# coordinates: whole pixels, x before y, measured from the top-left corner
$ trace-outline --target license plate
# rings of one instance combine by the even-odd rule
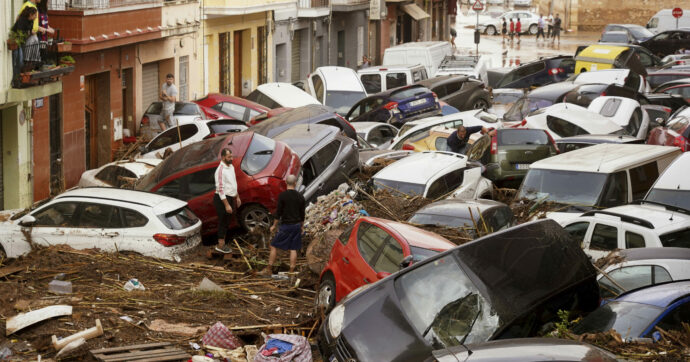
[[[528,170],[529,168],[529,164],[515,164],[515,168],[518,170]]]
[[[428,101],[427,100],[423,98],[424,99],[420,99],[410,102],[409,105],[413,107],[419,105],[424,104]]]

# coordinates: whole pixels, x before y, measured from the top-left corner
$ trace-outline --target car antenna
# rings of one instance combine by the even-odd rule
[[[599,172],[604,159],[605,152],[602,152],[599,164],[597,168],[597,172]],[[604,148],[609,148],[607,143],[607,146]]]

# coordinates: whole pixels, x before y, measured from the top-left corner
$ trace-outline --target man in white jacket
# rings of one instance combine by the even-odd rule
[[[237,189],[237,183],[233,163],[233,155],[230,149],[226,148],[221,151],[221,161],[214,175],[216,190],[213,201],[218,217],[218,228],[217,232],[218,240],[218,244],[214,249],[223,253],[231,253],[232,249],[225,243],[225,238],[231,218],[236,212],[241,204]]]

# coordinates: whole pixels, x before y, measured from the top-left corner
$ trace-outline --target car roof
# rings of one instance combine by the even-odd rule
[[[429,88],[439,83],[442,83],[448,81],[452,81],[463,82],[468,81],[469,77],[465,75],[447,75],[443,76],[439,76],[420,81],[415,84],[422,85]]]
[[[530,165],[530,169],[547,169],[573,171],[587,172],[610,173],[665,156],[681,152],[678,148],[674,147],[640,144],[600,144],[589,147],[583,148],[554,156],[534,162]]]
[[[147,173],[164,160],[156,158],[140,158],[132,161],[126,160],[113,162],[104,166],[117,166],[122,167],[132,172],[139,177]]]
[[[438,250],[447,250],[456,246],[447,239],[437,234],[403,223],[379,218],[369,217],[363,217],[364,220],[377,222],[386,226],[392,229],[407,241],[409,245],[420,248]]]
[[[690,223],[690,215],[679,212],[673,211],[675,208],[668,209],[663,206],[646,203],[641,204],[632,204],[613,207],[602,210],[593,210],[582,215],[587,216],[593,215],[596,218],[599,214],[603,217],[614,217],[617,215],[621,215],[621,222],[640,225],[654,231],[655,234],[662,234],[671,231],[676,230],[680,227],[687,227]],[[640,215],[644,215],[644,219],[640,219]],[[650,225],[654,228],[649,228]]]
[[[335,66],[323,66],[318,68],[311,74],[308,76],[312,76],[316,73],[321,73],[323,82],[326,84],[326,89],[331,90],[341,91],[364,92],[364,89],[360,80],[356,72],[350,68]]]
[[[603,133],[607,134],[621,130],[623,128],[610,118],[601,115],[588,109],[574,104],[564,103],[556,103],[548,107],[542,108],[541,112],[526,116],[526,119],[530,122],[546,125],[548,116],[552,116],[558,118],[566,120],[591,133]]]
[[[690,168],[690,152],[685,152],[675,159],[664,171],[659,177],[652,188],[655,189],[684,190],[690,190],[690,178],[688,178],[688,171]]]
[[[367,121],[365,122],[352,122],[351,124],[353,128],[354,128],[356,132],[366,132],[376,127],[384,126],[388,126],[390,124],[378,122],[373,122]]]
[[[641,139],[628,135],[578,135],[574,136],[562,138],[555,141],[557,143],[583,143],[590,144],[613,143],[639,143]]]
[[[275,83],[267,83],[259,85],[257,88],[260,92],[266,95],[284,107],[288,106],[291,107],[298,107],[313,104],[321,104],[314,97],[302,90],[289,83],[273,82]],[[284,101],[289,100],[288,103]]]
[[[632,261],[650,260],[657,259],[678,259],[690,261],[690,248],[674,247],[659,247],[655,248],[643,248],[623,249],[618,251],[618,254],[625,259],[621,262]]]
[[[292,125],[304,123],[312,123],[327,118],[335,117],[337,115],[330,107],[319,104],[311,104],[291,109],[276,116],[267,119],[257,124],[250,127],[250,130],[254,131],[260,134],[267,134],[272,129],[282,127],[288,127]]]
[[[426,184],[438,174],[452,170],[466,167],[467,158],[463,155],[455,154],[448,152],[440,152],[426,151],[424,152],[419,152],[403,158],[383,168],[373,176],[374,179],[397,180],[417,184]],[[416,172],[409,172],[413,170]]]
[[[524,97],[529,98],[533,98],[554,99],[559,98],[568,92],[576,88],[581,85],[570,81],[564,81],[562,82],[554,83],[543,86],[535,89],[526,94]]]
[[[298,156],[301,159],[309,153],[309,151],[317,147],[318,145],[329,141],[339,133],[339,129],[333,126],[320,124],[300,124],[293,126],[273,138],[276,141],[280,141],[286,143]]]
[[[600,44],[591,45],[587,47],[577,54],[576,60],[591,58],[598,59],[607,59],[612,61],[620,54],[630,48],[628,46],[614,45],[602,43],[598,43]]]
[[[416,68],[424,68],[424,66],[420,64],[416,64],[412,65],[391,65],[373,66],[357,70],[358,74],[372,73],[376,73],[380,71],[403,71],[412,70]]]
[[[497,201],[482,199],[473,200],[447,199],[434,202],[427,205],[418,210],[415,214],[441,215],[467,218],[471,217],[469,209],[472,208],[472,214],[476,220],[480,217],[476,214],[478,208],[481,213],[489,209],[497,207],[508,207],[505,204]]]
[[[103,203],[118,202],[128,203],[151,208],[156,214],[160,214],[175,210],[186,206],[187,202],[159,194],[141,191],[106,187],[87,187],[85,188],[79,188],[67,191],[55,197],[55,199],[80,198],[86,198]]]
[[[201,102],[206,99],[212,100],[219,103],[224,102],[229,102],[237,104],[251,108],[255,110],[260,110],[264,112],[270,110],[270,108],[246,99],[225,94],[221,93],[210,93],[205,97],[195,101],[195,102]]]
[[[629,292],[622,295],[615,300],[620,301],[629,302],[652,305],[658,307],[665,308],[680,298],[681,298],[690,294],[690,281],[680,281],[676,282],[654,285]]]

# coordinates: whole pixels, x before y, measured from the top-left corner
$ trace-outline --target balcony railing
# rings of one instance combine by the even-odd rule
[[[334,6],[337,5],[344,5],[346,6],[351,5],[355,5],[368,4],[370,0],[331,0],[331,1]]]
[[[314,8],[325,7],[329,7],[329,0],[299,0],[298,3],[298,7],[301,8]]]
[[[24,88],[56,80],[59,76],[70,73],[74,70],[74,60],[70,57],[61,58],[60,50],[62,46],[50,39],[47,41],[42,41],[31,44],[23,44],[12,51],[13,74],[12,85],[15,88]]]
[[[164,0],[51,0],[48,5],[50,10],[85,10],[104,9],[108,9],[116,7],[136,5],[147,4],[162,4]]]

